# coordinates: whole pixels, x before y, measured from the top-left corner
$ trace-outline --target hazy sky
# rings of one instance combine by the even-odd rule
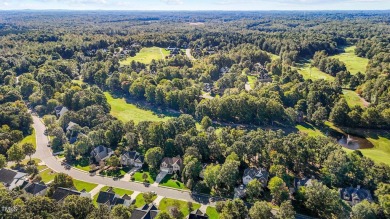
[[[390,0],[0,0],[0,9],[6,10],[15,9],[64,9],[87,10],[361,10],[390,9]]]

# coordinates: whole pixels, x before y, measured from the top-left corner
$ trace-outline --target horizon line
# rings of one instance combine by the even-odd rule
[[[281,11],[285,12],[306,11],[316,11],[314,12],[323,11],[331,12],[344,11],[358,12],[365,11],[390,11],[390,9],[361,9],[357,10],[353,9],[339,9],[335,10],[323,9],[297,9],[293,10],[289,9],[281,9],[275,10],[277,9],[263,10],[259,9],[253,10],[221,10],[209,9],[211,10],[205,9],[196,10],[186,9],[172,9],[166,10],[162,9],[160,10],[138,9],[60,9],[62,8],[57,9],[53,8],[54,9],[31,9],[25,8],[27,9],[0,9],[0,11],[122,11],[126,12],[127,11],[158,12],[178,12],[182,11],[199,12],[250,12],[262,11],[271,12],[279,12]]]

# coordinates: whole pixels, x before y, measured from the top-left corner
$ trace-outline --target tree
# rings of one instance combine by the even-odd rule
[[[321,183],[314,180],[311,186],[306,187],[305,194],[305,207],[311,211],[315,213],[322,218],[332,218],[337,216],[339,217],[342,215],[348,215],[350,211],[346,205],[341,200],[338,192],[329,188]]]
[[[233,160],[226,160],[224,164],[222,166],[218,176],[218,184],[221,185],[227,189],[227,191],[231,191],[234,187],[239,175],[239,168],[240,162]]]
[[[31,163],[31,157],[36,151],[35,146],[32,144],[30,143],[26,143],[22,145],[23,151],[24,149],[24,154],[28,156],[29,156],[30,160]]]
[[[147,173],[144,173],[143,172],[142,177],[145,183],[147,181],[148,177],[149,177]]]
[[[156,217],[154,218],[157,219],[174,219],[170,214],[164,211],[160,211]]]
[[[332,110],[329,117],[330,121],[331,121],[337,125],[346,125],[348,121],[348,113],[350,112],[350,108],[349,108],[345,98],[340,98],[340,99],[335,105],[332,109]]]
[[[204,117],[203,117],[201,121],[201,125],[204,130],[208,130],[206,129],[212,125],[212,119],[211,121],[210,117],[206,116]]]
[[[201,163],[195,158],[192,159],[186,164],[182,172],[182,180],[186,185],[189,180],[195,181],[199,175],[202,169]]]
[[[56,203],[51,199],[47,197],[38,196],[34,196],[36,197],[33,197],[26,202],[26,211],[30,213],[34,216],[46,215],[50,215],[52,213],[56,212],[58,208],[57,207]]]
[[[248,184],[246,188],[246,194],[248,198],[250,201],[254,201],[260,198],[262,191],[263,193],[262,184],[256,179],[252,179]]]
[[[83,219],[87,217],[95,208],[93,204],[91,199],[87,197],[83,197],[74,195],[69,195],[71,196],[66,197],[63,203],[63,208],[67,211],[76,219]]]
[[[219,218],[222,219],[246,219],[248,214],[248,210],[245,204],[244,203],[241,199],[233,199],[235,200],[230,200],[223,202],[220,203],[218,209],[220,213]]]
[[[88,214],[87,218],[85,219],[110,219],[113,217],[110,217],[110,208],[106,205],[100,205],[96,208],[94,208],[92,212]],[[116,206],[118,206],[117,204]]]
[[[249,211],[249,215],[251,219],[270,219],[274,218],[274,217],[271,211],[272,209],[266,201],[257,201],[251,208]]]
[[[371,205],[367,200],[363,200],[363,201],[359,203],[352,207],[352,211],[351,218],[354,219],[375,219],[376,217],[374,210],[373,212],[373,208]]]
[[[51,192],[54,192],[55,189],[59,187],[68,188],[70,188],[74,186],[72,177],[64,173],[60,173],[56,175],[55,176],[53,181],[50,185],[50,188]],[[49,194],[51,194],[50,192],[49,190]]]
[[[17,144],[15,144],[9,148],[7,152],[8,158],[8,160],[13,161],[14,161],[18,164],[24,159],[26,155],[25,156],[24,151],[21,145]]]
[[[163,150],[159,147],[153,147],[155,148],[151,148],[146,152],[145,157],[145,159],[147,163],[151,169],[157,169],[161,160],[162,160],[163,156]]]
[[[132,209],[123,205],[117,205],[113,207],[111,211],[111,218],[118,219],[127,219],[131,217],[131,211]]]
[[[151,192],[147,192],[142,194],[144,199],[145,203],[148,204],[152,203],[155,197],[155,195]]]
[[[169,208],[169,212],[172,217],[176,219],[182,219],[184,216],[182,212],[181,212],[177,206],[172,206]]]
[[[219,164],[217,165],[208,165],[205,170],[204,173],[204,180],[209,188],[211,188],[215,187],[218,183],[218,178],[220,173],[221,167]]]
[[[317,108],[313,114],[311,118],[312,121],[318,126],[322,126],[327,119],[328,116],[327,111],[325,107],[320,106],[320,107]]]
[[[112,156],[106,160],[106,163],[110,166],[114,167],[115,168],[119,167],[121,165],[120,160],[117,156]]]
[[[4,168],[6,166],[7,162],[6,157],[4,155],[0,154],[0,169]]]
[[[285,183],[281,178],[277,177],[272,177],[268,184],[268,189],[269,187],[272,196],[275,203],[280,203],[288,198],[288,188],[287,188]]]
[[[291,201],[285,201],[281,203],[277,216],[277,218],[282,219],[294,219],[295,217],[296,212],[295,212],[293,207],[291,203]]]

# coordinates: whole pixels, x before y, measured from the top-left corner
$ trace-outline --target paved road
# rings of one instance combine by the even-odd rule
[[[100,176],[90,176],[88,173],[77,170],[73,168],[69,170],[65,170],[65,169],[60,163],[53,155],[51,149],[47,147],[48,141],[48,137],[44,135],[45,126],[42,122],[37,116],[33,116],[33,126],[36,132],[36,138],[37,148],[36,152],[32,157],[41,159],[47,166],[56,172],[63,172],[78,180],[120,188],[131,190],[139,192],[147,192],[154,191],[160,196],[187,201],[198,202],[204,204],[213,205],[216,203],[209,203],[208,197],[198,195],[194,195],[187,192],[164,188],[151,186],[147,187],[144,185],[139,183],[131,182],[120,181],[120,180],[115,181],[111,178],[104,177]]]

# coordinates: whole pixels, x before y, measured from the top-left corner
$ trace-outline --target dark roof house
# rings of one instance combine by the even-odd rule
[[[91,154],[90,154],[93,159],[97,162],[99,162],[106,159],[110,157],[113,153],[112,149],[105,147],[100,145],[92,150]]]
[[[127,166],[131,166],[142,167],[142,166],[144,162],[144,156],[139,154],[138,152],[134,151],[127,151],[121,155],[121,164]]]
[[[209,218],[207,214],[205,213],[204,213],[198,209],[193,211],[192,211],[188,217],[188,219],[207,219]]]
[[[131,215],[130,219],[154,219],[157,215],[159,212],[158,208],[153,204],[148,204],[150,205],[145,205],[142,207],[135,209],[134,210]]]
[[[0,169],[0,182],[6,187],[10,190],[11,190],[22,185],[24,183],[24,179],[27,174],[25,173],[19,172],[9,169],[8,169],[2,168],[4,169]]]
[[[244,170],[243,178],[243,184],[246,185],[252,180],[255,179],[259,180],[262,184],[265,187],[267,184],[269,173],[263,168],[258,168],[252,167]]]
[[[357,188],[353,188],[351,185],[351,187],[339,189],[340,195],[342,199],[346,201],[351,205],[353,206],[359,203],[364,200],[371,202],[373,201],[370,191],[365,189],[361,189],[359,185],[358,184]]]
[[[46,192],[48,188],[46,185],[37,183],[31,183],[27,182],[27,183],[24,187],[25,192],[34,196],[45,195]]]
[[[90,199],[90,195],[89,193],[81,192],[68,188],[66,188],[58,187],[54,192],[52,196],[52,199],[56,200],[57,202],[61,202],[67,197],[71,195],[74,195],[84,197],[89,197]]]

